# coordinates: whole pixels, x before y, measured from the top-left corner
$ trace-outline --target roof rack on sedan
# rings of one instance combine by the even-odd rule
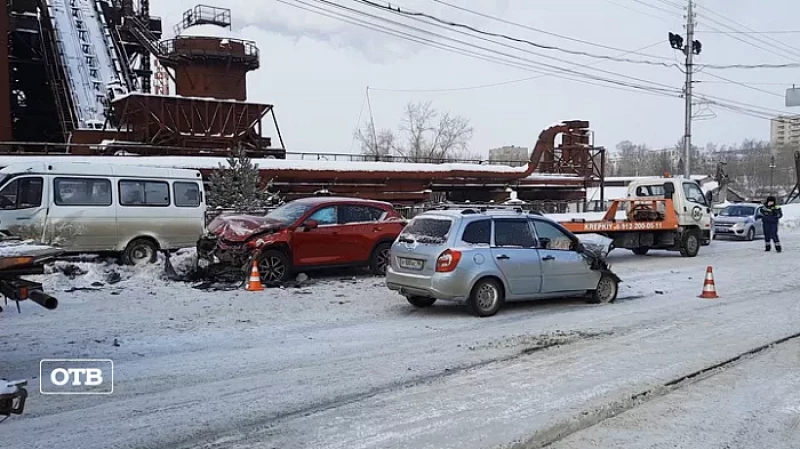
[[[534,210],[525,210],[518,205],[490,204],[460,203],[447,203],[431,207],[426,210],[462,210],[462,214],[466,215],[471,214],[482,213],[491,210],[509,210],[514,211],[520,214],[525,213],[541,216],[541,212]]]

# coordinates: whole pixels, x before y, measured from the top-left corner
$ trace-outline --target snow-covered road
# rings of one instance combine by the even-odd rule
[[[657,251],[643,258],[619,251],[610,258],[624,282],[618,304],[594,307],[575,300],[510,304],[494,318],[476,319],[456,305],[417,310],[384,288],[380,279],[368,277],[324,280],[304,288],[247,292],[205,292],[153,279],[152,273],[140,273],[114,286],[59,294],[60,308],[51,313],[27,303],[22,314],[0,313],[0,374],[7,378],[30,378],[36,391],[39,359],[58,357],[112,358],[115,363],[115,390],[112,396],[43,396],[33,391],[25,414],[0,425],[0,447],[29,448],[408,448],[487,448],[521,443],[518,447],[534,447],[563,438],[579,438],[574,432],[636,405],[631,397],[769,342],[800,331],[800,302],[795,274],[800,266],[800,234],[784,234],[785,254],[764,253],[761,242],[715,242],[693,260]],[[706,265],[713,265],[721,300],[698,300]],[[84,277],[71,282],[54,275],[48,285],[56,289],[96,280]],[[656,407],[655,400],[639,407]]]

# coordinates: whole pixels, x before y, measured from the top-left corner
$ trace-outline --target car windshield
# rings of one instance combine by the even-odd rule
[[[291,202],[278,207],[267,214],[266,217],[283,223],[290,224],[295,222],[307,212],[311,209],[310,205],[295,202]]]
[[[401,235],[399,236],[401,240],[415,241],[419,243],[430,243],[435,244],[442,243],[446,241],[452,224],[451,220],[444,218],[418,218],[413,220],[403,231]]]
[[[720,214],[721,216],[734,217],[747,217],[755,215],[755,207],[749,206],[729,206],[723,210]]]

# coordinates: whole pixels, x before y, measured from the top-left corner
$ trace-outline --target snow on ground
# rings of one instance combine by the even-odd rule
[[[594,427],[577,433],[554,445],[551,449],[583,449],[589,447],[639,449],[662,447],[678,447],[686,449],[725,448],[750,448],[795,449],[800,441],[800,396],[796,393],[800,388],[800,373],[797,368],[800,342],[794,340],[774,348],[727,371],[664,397],[656,399],[637,409],[608,420]]]
[[[420,311],[384,287],[381,279],[350,272],[322,277],[313,274],[306,284],[261,292],[200,290],[192,284],[167,281],[160,273],[163,266],[127,270],[108,263],[74,263],[87,274],[77,275],[61,266],[43,280],[61,304],[54,312],[26,302],[20,315],[11,307],[0,315],[0,375],[32,381],[27,412],[0,425],[0,447],[41,448],[59,447],[104,448],[407,448],[488,448],[517,441],[534,442],[570,428],[597,410],[649,388],[800,330],[800,310],[796,290],[800,234],[786,231],[783,254],[765,253],[759,242],[715,242],[694,258],[682,258],[673,253],[654,252],[642,258],[617,249],[609,259],[624,281],[617,304],[596,307],[577,300],[511,303],[494,318],[472,318],[461,306],[441,304]],[[115,363],[115,391],[111,396],[41,396],[36,385],[41,358],[112,358]],[[706,266],[713,265],[721,299],[698,299]],[[193,255],[188,251],[174,258],[180,272],[190,263]]]

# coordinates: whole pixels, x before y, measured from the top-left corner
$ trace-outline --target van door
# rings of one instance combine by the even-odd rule
[[[14,235],[24,238],[40,239],[47,214],[47,196],[45,190],[44,178],[40,176],[21,176],[12,179],[0,189],[0,230],[7,231]]]
[[[170,241],[171,229],[181,224],[173,222],[174,212],[170,206],[171,202],[169,183],[165,180],[156,180],[134,179],[125,178],[118,181],[119,198],[117,212],[117,222],[119,237],[118,248],[123,249],[131,240],[144,236],[150,236],[155,238],[162,249],[169,249],[174,246]]]
[[[175,225],[171,226],[170,231],[170,239],[176,248],[190,247],[194,247],[202,234],[205,226],[205,209],[203,199],[202,183],[198,181],[173,181],[173,207],[170,209],[175,211]]]
[[[112,183],[108,178],[90,177],[56,176],[53,180],[53,197],[48,218],[48,241],[71,251],[101,252],[115,250],[117,239],[116,215],[112,202]]]

